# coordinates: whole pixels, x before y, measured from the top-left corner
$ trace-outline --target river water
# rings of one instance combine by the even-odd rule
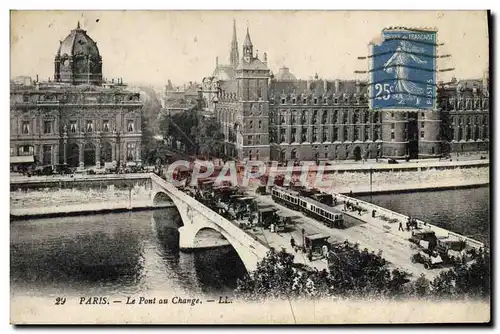
[[[230,295],[236,286],[237,278],[244,276],[245,268],[232,247],[225,247],[209,250],[200,250],[190,253],[179,252],[179,234],[177,230],[180,225],[180,216],[175,208],[147,211],[88,216],[43,219],[11,222],[11,293],[15,295],[64,296],[97,296],[136,295],[150,290],[161,291],[175,295],[198,297],[215,297],[222,294]]]
[[[374,195],[372,201],[370,196],[358,196],[359,199],[369,202],[403,214],[410,215],[418,219],[470,237],[488,244],[490,239],[490,187],[479,187],[481,188],[424,192],[397,194]]]
[[[230,295],[236,286],[237,279],[245,274],[244,266],[232,247],[219,248],[211,250],[201,250],[191,253],[179,253],[179,235],[177,229],[181,224],[177,209],[171,208],[151,211],[22,221],[13,221],[10,226],[11,272],[11,291],[12,295],[73,296],[135,295],[152,290],[185,296],[202,297],[216,297],[221,294]],[[391,209],[466,235],[473,235],[481,241],[489,242],[489,187],[474,189],[373,196],[373,202]],[[363,200],[371,200],[366,195]]]

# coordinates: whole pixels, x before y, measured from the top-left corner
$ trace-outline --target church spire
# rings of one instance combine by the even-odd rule
[[[239,55],[237,38],[236,29],[236,21],[237,20],[233,19],[233,35],[231,44],[230,61],[230,65],[234,67],[235,69],[238,65],[239,61]]]

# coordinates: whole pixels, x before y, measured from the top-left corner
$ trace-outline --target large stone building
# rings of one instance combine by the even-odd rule
[[[116,162],[123,165],[127,162],[140,163],[142,104],[139,99],[139,94],[128,91],[121,79],[104,82],[102,74],[102,59],[96,44],[79,25],[60,43],[54,62],[54,80],[40,83],[37,78],[32,84],[11,84],[10,140],[11,148],[11,161],[22,160],[18,157],[32,157],[35,162],[44,165],[66,164],[76,167],[102,167],[105,162]]]
[[[370,110],[366,84],[355,80],[330,80],[320,79],[317,74],[309,80],[298,80],[285,66],[274,76],[267,66],[267,54],[261,61],[254,51],[248,28],[242,50],[244,56],[238,60],[236,31],[234,27],[230,55],[230,65],[221,65],[216,61],[216,68],[211,76],[204,78],[200,92],[202,106],[213,113],[221,123],[227,144],[227,152],[243,159],[280,160],[338,160],[382,157],[399,158],[425,158],[438,157],[450,152],[483,151],[488,150],[489,126],[489,92],[487,76],[482,80],[454,81],[446,85],[440,84],[437,91],[438,110],[398,112]]]

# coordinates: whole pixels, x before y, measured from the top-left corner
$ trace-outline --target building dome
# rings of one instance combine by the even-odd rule
[[[96,43],[87,35],[86,31],[80,28],[79,22],[77,28],[72,30],[68,36],[60,43],[55,59],[55,81],[76,84],[100,84],[102,81],[102,60]]]
[[[281,67],[283,68],[280,68],[278,73],[275,75],[275,79],[281,81],[293,81],[297,80],[295,76],[289,71],[289,68],[285,67]]]

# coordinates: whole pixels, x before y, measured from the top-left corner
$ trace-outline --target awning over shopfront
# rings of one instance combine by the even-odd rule
[[[10,163],[13,164],[30,163],[34,163],[34,156],[30,155],[26,155],[28,156],[11,156],[10,159]]]

